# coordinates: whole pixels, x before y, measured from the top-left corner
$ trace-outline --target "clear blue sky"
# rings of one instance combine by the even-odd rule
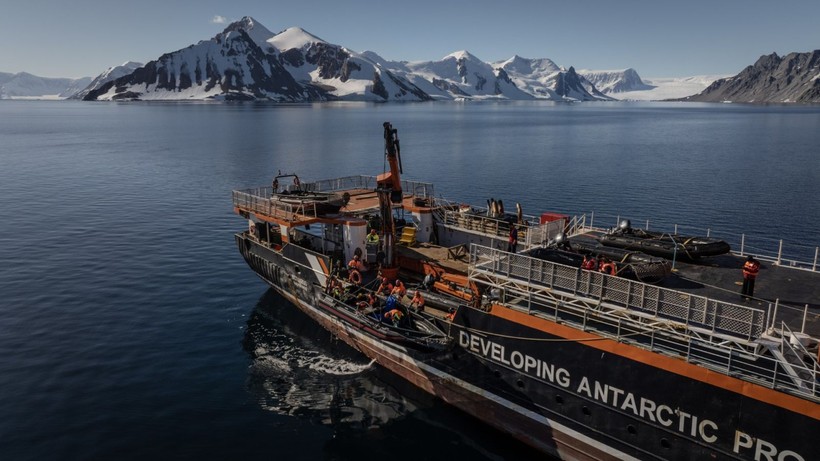
[[[635,68],[642,77],[672,77],[735,74],[764,54],[813,51],[820,48],[820,0],[692,0],[688,1],[602,0],[557,1],[545,0],[473,0],[469,1],[425,0],[351,0],[347,1],[275,0],[192,1],[172,0],[69,0],[5,0],[0,8],[0,72],[27,72],[44,77],[72,77],[95,76],[109,67],[130,60],[144,62],[214,36],[227,25],[213,20],[219,16],[229,21],[250,15],[274,33],[296,25],[330,42],[361,52],[371,50],[390,60],[436,60],[456,50],[466,50],[485,61],[503,60],[515,54],[530,58],[548,57],[561,66],[598,70]]]

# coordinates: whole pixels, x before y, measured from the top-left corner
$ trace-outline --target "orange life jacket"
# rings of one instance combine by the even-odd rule
[[[597,262],[595,258],[591,258],[583,261],[582,265],[582,269],[589,270],[594,270],[597,265]]]
[[[760,263],[755,260],[748,260],[744,263],[743,270],[743,274],[744,278],[750,279],[754,279],[757,275],[759,271],[760,267]]]

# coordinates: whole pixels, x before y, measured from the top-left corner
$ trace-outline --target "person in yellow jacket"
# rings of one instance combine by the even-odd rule
[[[372,228],[369,234],[367,235],[366,240],[366,244],[371,245],[375,245],[379,243],[379,236],[375,228]]]
[[[384,315],[385,319],[391,322],[394,326],[398,327],[401,323],[402,319],[404,315],[402,311],[398,308],[394,308],[389,311]]]

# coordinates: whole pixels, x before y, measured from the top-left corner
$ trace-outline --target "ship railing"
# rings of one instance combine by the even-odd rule
[[[780,330],[773,333],[779,335],[779,345],[778,350],[782,355],[785,373],[794,381],[797,386],[808,391],[816,395],[818,394],[818,374],[820,371],[820,366],[814,354],[810,353],[802,343],[802,339],[801,335],[794,333],[785,322],[781,322]]]
[[[573,296],[585,296],[610,305],[651,315],[659,319],[676,321],[687,327],[698,327],[714,334],[734,336],[749,342],[757,338],[765,331],[766,311],[759,309],[737,305],[596,272],[585,271],[520,254],[513,254],[489,247],[471,245],[469,271],[504,277],[510,280],[551,290],[558,290]]]
[[[438,209],[437,220],[446,226],[503,240],[508,240],[511,224],[518,229],[518,243],[525,248],[542,245],[554,239],[556,235],[564,230],[564,226],[558,221],[538,225],[538,218],[531,215],[522,215],[524,223],[512,223],[502,218],[487,216],[487,209],[472,207],[468,210],[460,210],[458,205],[440,199],[439,204],[445,204]]]
[[[568,236],[572,236],[583,232],[587,227],[586,222],[587,218],[585,214],[580,215],[571,216],[569,221],[565,224],[565,231]]]
[[[335,192],[349,190],[375,190],[377,185],[377,177],[364,175],[349,176],[301,183],[300,189],[313,192]],[[430,198],[434,197],[434,189],[433,184],[429,183],[403,179],[401,182],[403,192],[421,198]]]
[[[318,216],[316,204],[312,202],[296,205],[281,202],[276,200],[272,200],[271,197],[273,191],[272,187],[260,187],[256,188],[243,190],[234,190],[232,196],[233,206],[242,210],[269,217],[287,221],[293,221],[300,217],[315,218]]]
[[[585,271],[477,245],[471,245],[470,279],[496,289],[497,301],[532,315],[575,326],[581,331],[594,331],[601,336],[638,345],[652,351],[683,358],[689,362],[768,387],[784,389],[791,393],[820,401],[820,391],[813,377],[817,376],[817,363],[795,364],[791,373],[784,372],[785,358],[761,353],[761,345],[769,341],[760,337],[765,314],[762,310],[718,302],[701,303],[693,295],[685,307],[674,300],[686,294],[641,283],[618,279],[601,273]],[[617,288],[621,281],[633,286],[629,289]],[[627,293],[631,299],[626,303],[617,301]],[[777,351],[792,346],[780,346]]]
[[[668,232],[674,235],[700,235],[722,239],[731,246],[733,254],[740,256],[752,255],[761,260],[783,266],[816,272],[820,270],[820,246],[790,242],[779,239],[744,233],[716,232],[710,228],[701,228],[694,226],[662,223],[664,232]],[[602,231],[616,228],[625,217],[618,215],[597,214],[592,211],[589,216],[587,229]],[[638,221],[632,220],[632,226],[649,231],[653,225],[656,229],[659,224],[645,220]]]
[[[586,298],[583,302],[558,302],[545,293],[534,292],[514,285],[502,286],[504,301],[508,306],[535,316],[573,327],[585,332],[594,332],[601,337],[638,346],[657,353],[678,357],[690,363],[767,387],[779,389],[820,402],[819,388],[807,377],[795,379],[797,372],[784,370],[785,359],[772,354],[766,356],[758,351],[758,342],[745,346],[733,342],[701,337],[696,330],[680,329],[676,322],[653,321],[633,315],[626,315],[623,310],[610,308]],[[805,375],[809,369],[797,369]]]

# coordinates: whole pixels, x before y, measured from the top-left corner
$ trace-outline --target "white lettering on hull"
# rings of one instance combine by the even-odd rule
[[[506,346],[487,337],[461,330],[459,334],[459,345],[473,353],[499,364],[512,368],[536,379],[557,385],[565,389],[574,388],[575,393],[652,423],[657,423],[664,427],[669,428],[691,439],[711,444],[721,441],[721,432],[717,423],[707,418],[646,398],[604,382],[593,380],[585,376],[578,377],[575,386],[568,370],[517,350],[508,350]],[[747,450],[753,461],[806,461],[802,456],[791,450],[780,450],[771,443],[735,430],[733,451],[739,454]],[[722,441],[727,444],[731,436],[724,432]]]

